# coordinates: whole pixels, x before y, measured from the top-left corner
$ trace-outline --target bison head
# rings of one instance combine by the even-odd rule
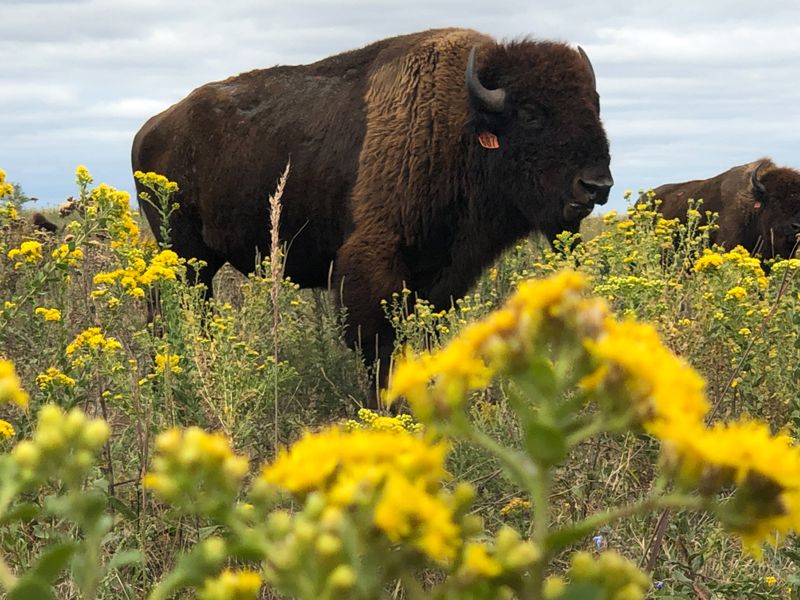
[[[613,181],[609,168],[610,157],[607,138],[599,116],[599,102],[593,68],[582,49],[575,50],[561,43],[521,41],[503,45],[495,45],[481,50],[483,61],[481,69],[476,68],[476,49],[471,51],[466,69],[466,82],[473,114],[471,123],[484,149],[485,157],[500,173],[499,193],[506,193],[534,227],[552,236],[565,229],[576,231],[582,218],[588,215],[596,204],[606,204]]]
[[[751,182],[754,201],[754,208],[757,212],[759,232],[764,241],[764,254],[766,258],[778,256],[789,258],[800,240],[800,172],[787,168],[777,168],[764,170],[765,163],[761,163],[751,173]]]

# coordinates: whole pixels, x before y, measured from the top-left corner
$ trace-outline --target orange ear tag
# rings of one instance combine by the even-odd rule
[[[478,135],[478,139],[480,144],[483,148],[490,149],[497,149],[500,147],[498,139],[493,133],[487,131],[483,131]]]

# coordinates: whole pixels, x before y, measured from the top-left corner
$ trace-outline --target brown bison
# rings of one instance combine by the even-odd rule
[[[551,238],[564,230],[576,231],[595,204],[605,204],[611,184],[608,141],[600,120],[594,72],[585,54],[564,44],[526,40],[503,43],[469,29],[441,29],[390,38],[304,66],[281,66],[253,71],[202,86],[170,108],[149,120],[135,136],[132,153],[133,170],[158,172],[179,183],[179,209],[170,219],[173,247],[181,256],[201,258],[207,265],[198,276],[210,292],[212,277],[226,261],[242,272],[252,271],[258,253],[268,254],[268,198],[289,157],[293,166],[283,196],[280,236],[287,247],[285,273],[303,287],[333,286],[348,312],[348,342],[361,341],[366,360],[389,358],[395,337],[379,303],[406,285],[441,308],[468,290],[484,268],[508,245],[535,230]],[[145,203],[142,208],[155,234],[159,235],[159,216]]]
[[[58,226],[52,222],[45,216],[41,213],[37,212],[32,215],[32,223],[35,229],[43,232],[54,233],[58,231]]]
[[[791,256],[800,233],[800,172],[791,168],[778,167],[769,159],[766,158],[735,167],[710,179],[663,185],[655,189],[655,197],[663,200],[660,209],[665,218],[678,218],[685,221],[689,199],[704,199],[699,212],[711,211],[719,214],[717,231],[712,234],[713,241],[728,249],[741,245],[750,251],[759,251],[764,259],[780,256],[786,258]]]

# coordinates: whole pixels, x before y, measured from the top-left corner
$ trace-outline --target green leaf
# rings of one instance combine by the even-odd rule
[[[568,449],[566,436],[560,429],[535,419],[532,419],[524,424],[525,434],[525,447],[532,459],[541,466],[550,466],[558,464],[566,458]]]
[[[8,600],[55,600],[55,596],[47,583],[40,579],[27,576],[19,582],[7,596]]]
[[[558,596],[559,600],[607,600],[607,595],[604,589],[597,584],[577,582],[569,584],[564,592]]]
[[[33,519],[38,515],[40,508],[37,504],[31,503],[22,503],[15,506],[0,517],[0,526],[18,521],[29,521]]]
[[[70,542],[63,542],[47,546],[37,560],[36,564],[31,568],[28,574],[49,583],[53,582],[61,571],[66,567],[70,559],[77,548],[77,544]]]
[[[123,501],[116,497],[108,497],[108,506],[115,510],[127,519],[133,521],[137,519],[137,517],[133,510],[126,504]]]
[[[106,572],[110,572],[116,569],[127,565],[141,562],[142,556],[141,552],[138,550],[127,550],[118,552],[109,560],[106,566]]]

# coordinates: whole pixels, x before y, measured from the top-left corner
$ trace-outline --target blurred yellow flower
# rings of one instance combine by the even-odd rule
[[[11,424],[4,420],[0,418],[0,439],[9,439],[14,436],[16,432]]]
[[[34,310],[35,314],[40,315],[44,318],[45,321],[60,321],[62,317],[60,310],[53,308],[47,308],[39,307]]]
[[[0,358],[0,405],[7,403],[15,404],[21,408],[27,408],[29,399],[28,394],[22,389],[20,380],[16,373],[13,363],[7,360]]]

